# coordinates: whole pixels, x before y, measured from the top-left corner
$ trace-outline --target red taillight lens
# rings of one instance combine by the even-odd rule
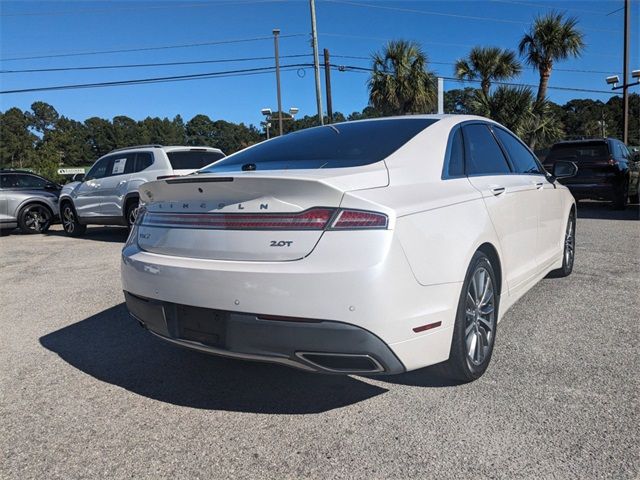
[[[388,222],[388,217],[383,214],[375,212],[355,210],[340,210],[336,218],[331,226],[332,229],[383,229],[387,228]]]
[[[324,230],[336,210],[327,208],[314,208],[304,212],[291,214],[285,213],[265,213],[261,214],[255,213],[244,214],[214,213],[182,213],[176,214],[170,213],[146,212],[141,225],[163,227],[181,227],[229,230]]]

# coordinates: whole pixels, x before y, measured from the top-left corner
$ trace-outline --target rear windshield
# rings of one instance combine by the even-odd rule
[[[171,165],[174,170],[189,169],[193,170],[202,168],[211,164],[212,163],[225,157],[224,153],[204,150],[194,149],[195,150],[166,152]]]
[[[567,160],[577,162],[595,160],[608,157],[609,152],[607,144],[603,142],[584,142],[586,143],[568,144],[560,144],[553,146],[547,157],[546,161]]]
[[[410,118],[406,119],[392,119],[334,124],[298,131],[262,143],[234,154],[200,172],[221,172],[240,171],[244,165],[246,170],[311,169],[353,167],[375,163],[387,157],[424,129],[436,122],[436,119]]]

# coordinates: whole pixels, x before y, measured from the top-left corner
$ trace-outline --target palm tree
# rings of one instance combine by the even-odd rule
[[[398,41],[390,41],[382,51],[372,55],[373,63],[372,67],[373,71],[368,82],[370,104],[385,115],[399,115],[413,113],[426,113],[434,107],[436,100],[435,77],[427,68],[427,57],[418,44],[414,42],[400,40]]]
[[[528,87],[514,87],[500,86],[490,95],[485,95],[482,91],[478,91],[472,105],[473,111],[479,115],[488,117],[502,124],[518,135],[533,149],[538,145],[548,145],[561,138],[564,133],[562,123],[552,110],[551,104],[547,100],[540,101],[534,100],[533,91]]]
[[[552,13],[536,18],[528,33],[524,35],[519,44],[519,51],[527,63],[539,71],[540,79],[537,100],[541,101],[545,99],[549,79],[555,62],[572,57],[579,57],[584,47],[583,34],[577,28],[578,20],[574,17],[564,18],[562,13]]]
[[[475,80],[480,79],[481,87],[485,95],[489,95],[491,82],[509,79],[517,75],[521,72],[521,65],[516,58],[515,53],[509,50],[495,47],[474,47],[470,52],[467,58],[459,59],[455,65],[455,75],[458,79],[469,80]]]

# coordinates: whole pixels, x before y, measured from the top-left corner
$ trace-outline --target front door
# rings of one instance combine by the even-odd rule
[[[78,215],[83,218],[93,218],[102,216],[101,207],[101,183],[107,174],[110,162],[110,157],[104,157],[97,161],[86,175],[84,181],[73,191],[73,199],[75,208]]]

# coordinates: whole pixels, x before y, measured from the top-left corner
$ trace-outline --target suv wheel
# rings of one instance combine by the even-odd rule
[[[495,341],[499,300],[499,296],[495,274],[491,263],[486,255],[479,250],[474,255],[468,268],[458,305],[449,360],[440,366],[441,372],[446,376],[452,379],[464,382],[472,381],[480,377],[486,370],[490,361]]]
[[[61,212],[61,216],[64,232],[71,236],[80,236],[84,234],[86,230],[86,226],[79,223],[75,210],[70,202],[65,202],[62,206]]]
[[[135,198],[130,200],[127,202],[126,215],[127,227],[131,228],[135,222],[137,215],[139,204],[139,199]]]
[[[628,181],[625,181],[620,187],[619,189],[615,189],[613,195],[613,202],[612,202],[614,209],[618,210],[622,210],[626,208],[628,202],[629,192],[629,186]]]
[[[18,215],[18,224],[21,231],[26,234],[34,234],[47,232],[52,222],[53,214],[49,208],[40,204],[30,204],[22,208]]]

